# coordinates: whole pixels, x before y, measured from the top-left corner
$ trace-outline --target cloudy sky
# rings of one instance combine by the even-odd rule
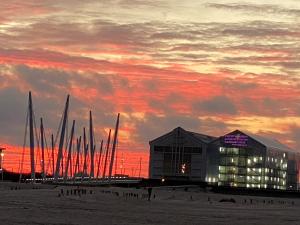
[[[56,132],[67,94],[71,95],[71,118],[78,122],[77,134],[80,135],[82,127],[87,125],[88,111],[93,109],[96,129],[97,141],[105,138],[109,128],[113,128],[117,112],[121,112],[121,128],[119,144],[121,151],[130,151],[136,154],[136,162],[141,155],[147,162],[148,141],[178,126],[186,129],[218,136],[235,129],[245,130],[276,138],[294,149],[300,149],[300,30],[300,8],[298,0],[254,0],[242,1],[220,0],[216,1],[190,0],[64,0],[57,1],[49,0],[40,1],[34,0],[0,1],[0,143],[8,148],[7,165],[17,163],[20,156],[18,146],[22,146],[26,114],[27,94],[30,89],[33,94],[36,118],[43,116],[48,135]]]

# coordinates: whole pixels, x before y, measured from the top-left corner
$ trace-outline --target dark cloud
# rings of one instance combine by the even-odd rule
[[[0,133],[2,141],[7,141],[8,143],[12,143],[21,145],[23,144],[23,140],[25,128],[26,115],[27,109],[27,98],[26,93],[22,92],[16,88],[7,88],[3,89],[0,89],[0,106],[1,104],[0,111]]]
[[[213,8],[228,10],[237,11],[246,11],[246,12],[265,15],[266,14],[273,14],[277,16],[279,15],[290,16],[294,16],[299,17],[300,15],[300,9],[295,9],[287,8],[280,6],[272,4],[242,4],[238,3],[230,4],[210,3],[207,4],[207,6]]]
[[[143,120],[139,120],[133,121],[135,125],[136,133],[134,138],[139,142],[142,143],[146,143],[162,134],[166,133],[175,128],[179,126],[184,128],[188,130],[196,130],[198,129],[200,125],[200,121],[199,119],[195,117],[191,117],[187,115],[174,114],[170,114],[163,116],[159,116],[151,113],[147,113],[144,118]]]
[[[159,116],[154,114],[148,113],[142,120],[138,120],[132,121],[135,125],[136,132],[134,136],[135,140],[141,143],[147,143],[152,140],[172,130],[177,127],[181,127],[187,130],[206,134],[215,135],[221,135],[228,131],[227,125],[225,123],[211,119],[201,119],[196,116],[193,116],[181,114],[177,114],[169,113],[164,116]]]
[[[238,110],[236,106],[233,101],[229,98],[225,96],[215,96],[210,99],[206,100],[202,100],[194,102],[193,107],[197,112],[204,113],[216,114],[223,115],[233,115],[237,114]]]
[[[19,74],[20,78],[33,87],[36,91],[41,92],[48,92],[52,93],[57,91],[60,89],[70,89],[70,75],[67,73],[62,71],[49,69],[40,69],[29,67],[24,65],[20,65],[15,67],[16,72]]]
[[[294,146],[293,146],[296,150],[296,151],[300,152],[300,127],[296,125],[292,125],[291,127],[290,125],[289,136],[292,141]]]
[[[224,91],[231,91],[236,92],[248,90],[253,90],[253,89],[258,87],[260,85],[254,82],[244,81],[242,81],[238,79],[233,79],[227,78],[229,79],[223,80],[219,83],[223,86]]]

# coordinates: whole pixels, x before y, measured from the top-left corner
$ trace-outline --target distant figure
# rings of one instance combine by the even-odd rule
[[[151,187],[149,188],[148,189],[148,201],[152,200],[151,199],[152,191],[152,187]]]

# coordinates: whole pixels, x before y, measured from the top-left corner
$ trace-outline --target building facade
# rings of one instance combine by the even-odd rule
[[[206,174],[206,155],[208,144],[215,138],[210,136],[190,132],[178,127],[172,131],[150,142],[150,150],[149,177],[153,179],[160,179],[164,178],[184,180],[191,180],[200,181],[205,180]]]
[[[204,181],[221,186],[229,186],[249,188],[257,188],[280,189],[284,190],[289,189],[293,190],[298,189],[300,157],[295,151],[275,140],[237,130],[218,138],[210,136],[187,131],[181,128],[177,128],[170,132],[150,142],[150,178],[157,179],[165,178],[174,179],[182,179],[194,181]]]

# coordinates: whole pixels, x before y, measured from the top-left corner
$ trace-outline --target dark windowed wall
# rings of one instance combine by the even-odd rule
[[[202,154],[202,148],[200,147],[186,147],[164,146],[154,146],[154,154],[157,153],[161,153],[163,156],[163,166],[162,170],[163,172],[163,176],[190,176],[191,172],[191,159],[193,154]]]

